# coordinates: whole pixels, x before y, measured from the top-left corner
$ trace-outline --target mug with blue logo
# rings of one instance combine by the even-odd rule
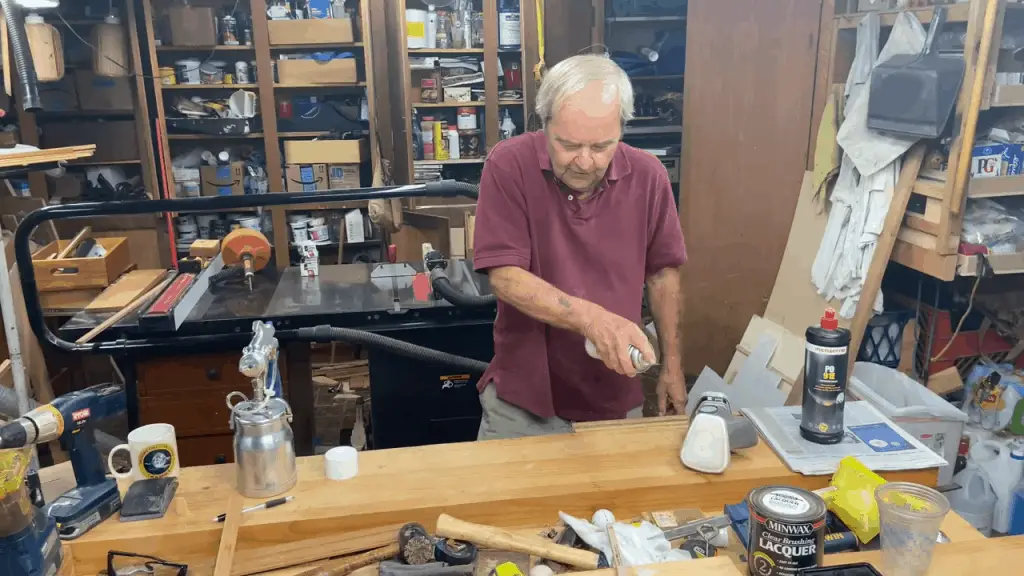
[[[132,430],[128,435],[128,443],[116,446],[108,456],[108,467],[113,475],[119,479],[138,480],[177,477],[179,473],[179,458],[174,427],[169,424],[149,424]],[[113,463],[114,454],[124,449],[130,453],[131,470],[126,473],[115,470]]]

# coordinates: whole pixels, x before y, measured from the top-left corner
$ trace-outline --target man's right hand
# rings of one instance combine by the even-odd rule
[[[597,306],[584,327],[583,336],[594,344],[600,358],[608,368],[618,373],[631,377],[635,377],[637,372],[633,364],[629,351],[631,345],[639,349],[646,360],[653,364],[656,360],[656,354],[648,338],[637,324],[625,318]]]

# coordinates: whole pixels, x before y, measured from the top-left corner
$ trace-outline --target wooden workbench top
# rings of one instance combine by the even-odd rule
[[[729,469],[722,475],[704,475],[684,469],[678,458],[686,423],[661,419],[644,426],[591,427],[566,435],[361,452],[358,477],[340,483],[324,479],[323,457],[299,458],[299,484],[290,492],[296,499],[280,507],[244,514],[238,537],[238,552],[232,574],[246,574],[295,564],[303,558],[318,559],[328,549],[339,555],[386,543],[401,524],[416,520],[431,529],[441,511],[469,521],[511,528],[538,526],[557,522],[557,511],[588,517],[598,508],[609,508],[620,518],[657,510],[692,508],[719,511],[725,504],[738,503],[756,486],[783,484],[815,489],[827,486],[828,477],[806,477],[791,472],[765,443],[733,456]],[[76,576],[91,575],[102,569],[108,549],[156,555],[167,560],[187,563],[201,576],[216,556],[221,525],[210,520],[224,510],[234,486],[234,465],[183,468],[177,494],[165,518],[124,524],[112,518],[68,545]],[[885,474],[888,479],[934,485],[938,474],[933,470]]]

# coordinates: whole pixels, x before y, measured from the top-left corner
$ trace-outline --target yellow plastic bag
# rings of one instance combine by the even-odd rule
[[[830,485],[836,489],[829,493],[826,502],[828,507],[857,537],[863,543],[867,543],[879,534],[879,514],[874,491],[886,482],[882,477],[869,469],[853,456],[842,459],[838,468],[831,480]]]
[[[24,480],[24,476],[29,463],[31,451],[30,447],[16,449],[0,450],[0,498],[4,497],[8,494],[13,493],[19,490]]]

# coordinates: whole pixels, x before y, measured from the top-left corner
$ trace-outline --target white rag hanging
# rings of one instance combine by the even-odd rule
[[[870,89],[870,75],[875,66],[897,54],[919,54],[924,45],[925,33],[919,21],[911,13],[900,13],[886,44],[878,53],[880,23],[877,13],[868,13],[858,25],[856,53],[846,84],[847,101],[844,110],[844,121],[836,137],[844,153],[836,183],[831,198],[830,212],[824,235],[811,270],[812,281],[820,294],[828,300],[841,299],[840,315],[846,319],[853,316],[891,201],[899,172],[900,158],[918,139],[895,136],[872,130],[867,127],[867,112]],[[876,313],[884,310],[880,292],[872,304]]]

